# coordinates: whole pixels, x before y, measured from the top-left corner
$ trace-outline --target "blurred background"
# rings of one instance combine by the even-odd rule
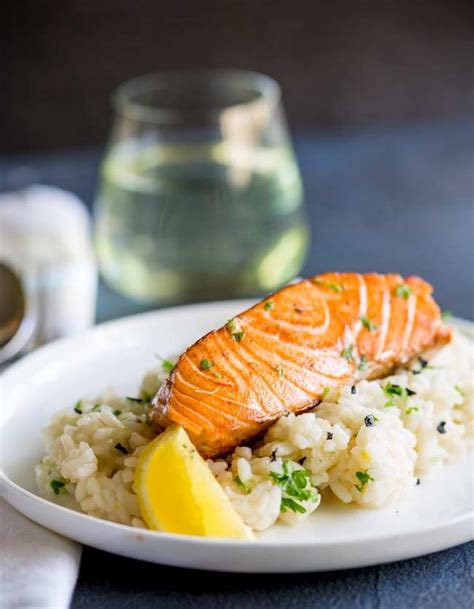
[[[289,122],[293,129],[338,130],[472,117],[474,105],[473,51],[474,7],[472,0],[357,0],[296,0],[292,2],[273,0],[177,0],[168,3],[162,0],[83,0],[79,2],[52,0],[29,2],[10,2],[2,17],[3,79],[0,119],[3,154],[103,144],[110,124],[109,92],[124,80],[148,72],[172,68],[213,67],[247,68],[268,74],[281,83]]]
[[[0,98],[0,191],[11,192],[36,184],[58,187],[81,198],[89,213],[104,190],[104,151],[114,124],[110,93],[121,83],[139,75],[164,70],[202,68],[242,68],[267,74],[280,83],[290,136],[281,139],[292,159],[274,168],[275,185],[291,166],[295,184],[274,208],[301,205],[300,174],[304,188],[304,206],[293,219],[303,231],[294,265],[303,275],[332,270],[395,272],[421,275],[434,284],[440,305],[468,318],[474,318],[474,61],[474,3],[469,0],[394,1],[246,0],[235,1],[87,0],[80,2],[39,0],[25,3],[10,2],[2,13],[1,30],[2,94]],[[11,194],[0,199],[0,259],[8,257],[19,242],[20,231],[31,249],[31,230],[46,219],[52,244],[62,240],[70,250],[75,226],[81,225],[82,241],[86,238],[88,217],[81,212],[60,218],[47,204],[59,193],[46,190],[20,195],[29,204],[17,218]],[[164,305],[164,301],[133,297],[110,281],[100,283],[96,317],[99,321]],[[185,235],[184,224],[197,221],[184,216],[174,224],[178,239],[169,245],[176,255],[183,240],[189,243],[188,257],[199,251]],[[86,249],[78,244],[74,259],[87,259],[91,273],[65,281],[76,286],[92,281],[90,242]],[[139,205],[134,198],[120,221],[134,228]],[[287,250],[280,248],[277,264],[265,262],[267,275],[282,269]],[[242,208],[260,209],[259,200],[241,189]],[[119,240],[118,254],[112,253],[111,261],[136,247]],[[262,236],[269,231],[253,217],[247,225]],[[216,272],[224,258],[210,255],[210,272]],[[80,300],[77,294],[70,293],[57,306]],[[195,291],[178,301],[207,298]],[[229,221],[209,234],[227,233]],[[128,277],[137,277],[137,265],[131,262]],[[260,284],[255,292],[263,293],[269,281]],[[109,190],[111,205],[120,199]],[[215,297],[229,296],[227,288]],[[278,116],[271,124],[284,125]],[[56,258],[65,257],[58,246]],[[125,175],[117,164],[115,174]],[[194,274],[198,288],[202,279]],[[155,252],[159,263],[164,254]]]

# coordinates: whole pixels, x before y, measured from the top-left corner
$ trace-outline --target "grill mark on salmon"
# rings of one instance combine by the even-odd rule
[[[382,289],[383,293],[382,310],[382,321],[380,334],[380,338],[377,351],[376,352],[376,359],[380,359],[382,355],[385,345],[387,337],[389,326],[391,313],[390,300],[390,292],[387,283],[386,277],[383,277],[382,280],[383,285]]]
[[[312,376],[315,382],[319,379],[337,378],[318,369],[314,369],[308,361],[310,358],[300,357],[303,353],[294,354],[293,361],[287,358],[292,354],[286,350],[277,344],[273,350],[263,350],[253,342],[248,348],[253,347],[259,355],[261,361],[267,364],[268,360],[264,357],[266,356],[272,360],[274,366],[278,366],[280,363],[285,369],[288,367],[293,367],[301,370],[304,366],[304,373]],[[313,350],[306,349],[304,353],[308,354],[314,353]],[[248,331],[250,336],[256,332],[252,329]],[[322,360],[326,354],[323,351],[320,356]],[[299,388],[303,388],[301,386],[296,383]],[[243,346],[244,350],[247,347]],[[294,381],[289,381],[294,383]]]
[[[324,350],[312,349],[304,347],[282,340],[275,336],[263,332],[253,327],[247,331],[251,336],[255,334],[272,342],[272,350],[284,357],[292,354],[288,352],[293,352],[294,359],[301,365],[306,366],[309,370],[313,370],[329,378],[339,378],[342,374],[336,375],[332,374],[334,371],[331,364],[334,364],[335,358],[333,355]],[[325,365],[327,370],[322,369]],[[305,355],[308,357],[301,357]]]
[[[275,397],[278,402],[277,407],[281,407],[281,401],[275,393],[269,389],[269,385],[262,376],[258,374],[258,369],[254,369],[255,360],[246,360],[242,358],[242,349],[238,349],[235,353],[229,352],[229,364],[232,363],[233,368],[239,370],[242,374],[246,374],[245,382],[250,386],[257,401],[258,399],[258,394],[265,395],[265,399],[260,401],[261,409],[265,411],[265,413],[271,413],[275,410],[269,402],[275,402]],[[216,337],[218,344],[222,341],[222,337]],[[270,394],[270,398],[268,398],[268,394]]]
[[[268,384],[273,383],[277,391],[273,390],[280,401],[282,411],[285,411],[284,398],[286,397],[284,391],[282,397],[281,387],[289,382],[282,383],[275,368],[278,364],[275,360],[272,366],[265,357],[265,355],[271,358],[271,354],[267,351],[259,354],[253,351],[253,356],[260,365],[258,372],[256,370],[256,374],[265,375],[265,378]],[[306,395],[305,391],[293,380],[288,383],[293,387],[293,393],[301,399]],[[245,347],[241,344],[241,351],[249,353],[249,346]]]
[[[281,416],[289,412],[301,412],[310,408],[321,399],[325,387],[335,387],[367,378],[375,378],[385,375],[398,365],[402,365],[425,350],[444,344],[450,340],[450,330],[441,323],[439,309],[431,295],[431,286],[419,278],[390,275],[343,273],[327,273],[286,287],[234,318],[244,333],[236,338],[226,326],[209,333],[189,348],[179,359],[176,366],[153,400],[152,419],[162,427],[174,422],[183,426],[200,452],[206,457],[214,457],[226,453],[240,444],[253,441]],[[396,288],[404,283],[411,288],[406,298],[396,294]],[[202,370],[199,365],[205,358],[213,363],[210,369]],[[368,365],[362,370],[361,362],[366,360]],[[274,306],[264,307],[271,300]],[[371,323],[361,323],[364,317]]]
[[[268,314],[268,320],[276,327],[281,329],[282,332],[289,331],[293,333],[296,332],[300,332],[309,334],[313,336],[318,336],[327,331],[329,324],[329,309],[326,303],[322,303],[325,310],[325,318],[323,324],[316,326],[309,325],[309,323],[303,324],[281,319],[274,319]]]
[[[196,412],[195,408],[198,407],[197,413],[198,412],[205,422],[210,419],[220,419],[222,423],[225,423],[224,419],[232,421],[238,420],[242,423],[246,422],[248,418],[239,416],[239,409],[235,409],[229,412],[211,403],[210,398],[205,401],[199,395],[195,397],[185,393],[175,385],[174,391],[181,404],[185,405],[189,409],[193,412]]]
[[[280,376],[277,369],[281,364],[282,368],[282,372],[281,376],[284,376],[286,369],[295,365],[291,361],[281,358],[277,358],[270,352],[261,348],[254,344],[247,346],[241,344],[241,350],[249,352],[249,349],[253,347],[253,352],[259,363],[267,368],[271,371],[272,377]],[[308,391],[308,389],[300,384],[301,380],[299,377],[287,378],[285,382],[288,382],[304,396],[310,396],[314,397],[318,394],[313,391]],[[305,370],[306,373],[316,375],[319,379],[321,376],[310,370]],[[300,371],[297,368],[297,375]]]
[[[257,384],[261,383],[264,390],[265,400],[262,400],[262,405],[265,410],[272,412],[276,409],[284,409],[284,405],[281,399],[272,387],[267,375],[263,374],[262,370],[257,368],[256,366],[259,362],[256,358],[243,349],[239,349],[238,354],[240,358],[240,365],[244,366],[247,364],[252,368],[252,383]],[[273,408],[266,406],[267,402],[265,401],[268,399],[270,404],[273,404]]]
[[[196,400],[203,405],[202,409],[209,408],[216,412],[218,416],[236,417],[239,410],[250,406],[248,401],[242,402],[227,396],[218,395],[221,388],[217,387],[217,392],[207,390],[206,396],[200,395],[193,395],[193,393],[198,394],[202,391],[198,386],[187,381],[182,373],[181,374],[178,370],[174,386],[176,391],[186,400]],[[246,420],[244,417],[242,420]]]
[[[355,341],[363,328],[362,320],[361,322],[362,317],[366,317],[367,309],[367,287],[364,276],[358,274],[357,277],[360,286],[359,289],[359,317],[355,324],[353,335]]]
[[[417,295],[411,295],[408,299],[407,323],[405,328],[405,332],[403,338],[403,350],[407,349],[409,344],[410,338],[412,334],[417,306]]]
[[[239,409],[248,408],[252,405],[248,395],[246,401],[240,401],[228,396],[217,396],[217,394],[213,392],[209,392],[207,395],[207,401],[202,403],[208,406],[216,409],[216,412],[227,413],[227,409],[222,409],[222,401],[231,404],[230,408],[232,413],[238,413]],[[190,398],[195,399],[192,393],[199,389],[199,385],[187,381],[183,374],[178,370],[175,384],[182,395]],[[235,371],[229,366],[227,369],[228,373],[234,378],[239,378],[235,375]],[[245,388],[246,384],[245,381],[242,380],[241,386]],[[191,391],[191,394],[186,391],[185,388],[189,387]],[[236,393],[238,393],[239,389],[235,389]],[[221,367],[225,368],[226,367],[221,364]]]

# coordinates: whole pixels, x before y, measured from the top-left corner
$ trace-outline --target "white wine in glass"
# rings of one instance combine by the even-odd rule
[[[301,268],[307,251],[309,232],[304,212],[301,180],[282,113],[279,87],[272,79],[251,72],[212,70],[146,76],[123,84],[114,95],[117,119],[103,164],[95,211],[95,237],[101,271],[106,281],[121,292],[141,301],[168,303],[257,295],[279,287],[296,275]]]

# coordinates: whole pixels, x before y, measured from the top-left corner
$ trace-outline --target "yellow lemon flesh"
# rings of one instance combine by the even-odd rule
[[[194,447],[183,428],[173,425],[151,442],[140,455],[135,472],[134,486],[142,516],[147,525],[151,529],[181,534],[240,539],[252,539],[253,535],[233,507],[228,497],[213,475],[209,467]]]

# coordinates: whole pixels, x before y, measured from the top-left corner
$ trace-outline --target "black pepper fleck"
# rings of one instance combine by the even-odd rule
[[[353,385],[351,387],[351,394],[356,394],[356,387],[357,386]]]
[[[410,396],[416,395],[416,392],[408,388],[406,388],[407,395]]]
[[[124,454],[128,454],[128,450],[122,445],[119,443],[118,443],[113,447],[117,450],[123,453]]]
[[[298,459],[298,463],[301,465],[305,465],[304,464],[306,460],[306,457],[301,458],[299,461]]]
[[[420,485],[421,481],[420,478],[417,478],[416,485]]]
[[[332,440],[333,438],[333,433],[331,432],[327,432],[327,440]]]
[[[366,427],[370,427],[375,426],[375,417],[372,415],[368,415],[364,418],[364,422]]]
[[[271,462],[272,462],[276,461],[277,455],[277,449],[274,449],[271,454],[271,460],[270,458]]]
[[[418,357],[418,360],[420,364],[420,369],[416,370],[412,370],[412,373],[415,374],[420,374],[423,370],[423,369],[427,367],[429,363],[428,360],[425,359],[421,357]]]
[[[447,433],[446,427],[446,423],[445,421],[441,421],[438,425],[437,427],[437,431],[441,434],[443,434]]]

